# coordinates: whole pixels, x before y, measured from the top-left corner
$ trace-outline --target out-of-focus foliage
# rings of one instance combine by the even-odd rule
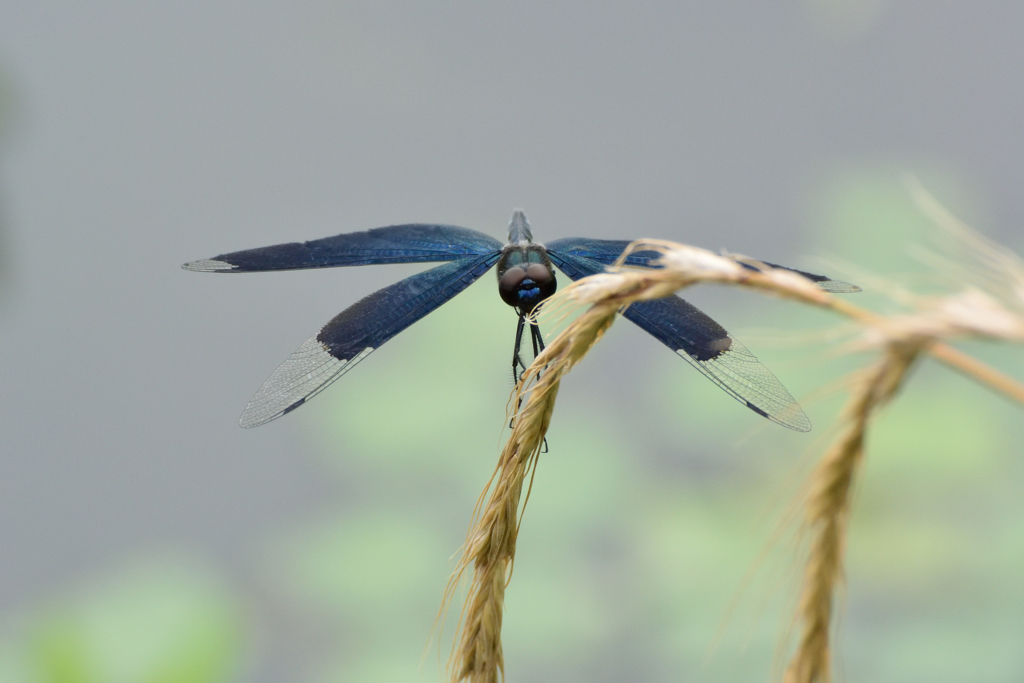
[[[206,570],[189,565],[171,554],[127,566],[85,587],[82,592],[47,604],[27,620],[28,626],[19,638],[6,641],[0,651],[0,681],[14,683],[211,683],[233,680],[239,673],[247,628],[242,609],[229,590]]]

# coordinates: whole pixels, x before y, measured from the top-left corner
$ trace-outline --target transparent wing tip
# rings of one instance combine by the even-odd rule
[[[797,402],[776,377],[741,344],[731,336],[729,350],[707,360],[697,360],[681,349],[676,353],[727,393],[754,412],[781,426],[800,432],[807,432],[811,430],[810,420]]]
[[[268,416],[265,413],[258,410],[251,410],[248,406],[239,419],[239,426],[247,429],[256,427],[267,423],[292,411],[305,403],[305,397],[290,405],[286,408]]]
[[[186,270],[200,272],[207,272],[230,271],[238,267],[225,261],[213,259],[203,259],[186,263],[181,266]]]
[[[799,432],[809,432],[812,428],[811,422],[800,406],[795,401],[791,404],[773,414],[769,414],[757,407],[746,401],[746,405],[755,412],[784,427]]]
[[[314,336],[305,342],[285,361],[279,366],[254,395],[239,419],[239,425],[245,429],[262,425],[295,410],[321,391],[373,351],[372,347],[365,348],[349,360],[339,359],[332,355],[324,344]]]

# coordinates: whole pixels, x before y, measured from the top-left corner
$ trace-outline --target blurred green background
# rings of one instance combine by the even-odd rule
[[[501,449],[515,317],[498,299],[490,276],[393,340],[303,409],[256,431],[236,428],[237,414],[265,376],[318,326],[363,295],[417,270],[406,266],[224,278],[180,272],[180,262],[238,249],[410,221],[456,222],[501,237],[513,206],[525,208],[539,242],[575,234],[611,238],[659,237],[736,251],[862,283],[879,276],[918,287],[936,284],[907,247],[934,244],[934,229],[910,201],[903,175],[911,171],[959,216],[1018,251],[1024,250],[1021,135],[1024,11],[1016,4],[793,2],[769,9],[753,3],[446,5],[309,2],[260,6],[109,2],[81,6],[13,1],[0,12],[0,444],[0,683],[435,681],[447,656],[462,594],[443,625],[434,622],[477,498]],[[503,633],[508,681],[752,681],[777,677],[789,646],[800,565],[795,501],[844,399],[838,381],[869,358],[837,353],[834,317],[740,292],[694,291],[691,298],[733,332],[800,398],[816,429],[808,435],[788,432],[746,410],[623,319],[564,382],[523,522]],[[1024,525],[1021,409],[929,361],[873,430],[854,508],[835,663],[839,681],[1018,681],[1024,679]],[[1016,377],[1024,377],[1020,351],[975,343],[967,349]],[[881,312],[896,308],[877,285],[856,300]]]

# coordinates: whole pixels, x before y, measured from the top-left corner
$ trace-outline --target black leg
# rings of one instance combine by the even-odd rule
[[[521,345],[524,328],[526,321],[524,316],[520,314],[518,323],[513,356],[512,363],[513,379],[514,383],[518,384],[520,378],[519,367],[525,372],[526,367],[520,356]]]
[[[512,364],[514,382],[518,383],[522,376],[518,371],[520,367],[524,373],[527,367],[521,358],[520,352],[524,327],[527,323],[524,315],[520,314],[517,330],[516,339]],[[531,339],[534,355],[534,359],[545,347],[538,325],[530,322],[530,329]],[[542,453],[548,453],[548,447],[545,437],[542,442]],[[517,404],[517,410],[521,407],[523,398],[521,396]],[[513,427],[515,418],[510,419],[509,428]]]
[[[536,358],[545,348],[542,336],[539,329],[539,325],[531,322],[531,335],[534,353],[534,358]],[[542,448],[541,453],[548,453],[548,445],[545,437],[542,442]]]
[[[542,336],[539,329],[539,325],[535,323],[531,323],[531,334],[535,358],[541,352],[545,349],[545,347]]]
[[[520,313],[518,322],[514,349],[512,363],[513,383],[518,384],[520,378],[519,367],[525,372],[526,367],[521,358],[520,353],[523,333],[526,322],[525,317]],[[513,428],[515,417],[510,418],[509,428]],[[521,397],[517,404],[517,410],[521,406],[522,400]]]

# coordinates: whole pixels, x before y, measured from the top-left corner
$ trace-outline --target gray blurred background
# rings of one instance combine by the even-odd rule
[[[437,681],[438,645],[429,639],[446,578],[501,445],[515,315],[498,300],[491,276],[395,339],[302,410],[254,431],[237,428],[237,416],[266,376],[318,327],[351,303],[419,268],[391,266],[224,277],[183,272],[180,263],[225,252],[405,222],[452,222],[502,238],[513,207],[526,209],[538,241],[570,236],[666,238],[813,269],[854,281],[865,273],[917,277],[907,245],[927,243],[931,228],[909,201],[902,178],[913,172],[957,215],[1018,251],[1024,247],[1024,5],[1014,2],[808,0],[779,3],[35,2],[4,0],[0,16],[0,681]],[[739,406],[649,337],[623,320],[565,382],[523,525],[504,629],[509,681],[769,681],[784,658],[798,572],[792,503],[843,398],[819,392],[865,359],[837,358],[824,333],[836,319],[736,292],[696,292],[691,297],[740,337],[802,401],[816,427],[809,436],[787,432]],[[875,435],[856,503],[836,665],[841,681],[1018,681],[1024,679],[1024,526],[1019,409],[928,363]],[[1024,366],[1014,355],[981,346],[973,350],[1019,377]],[[868,291],[857,301],[885,309],[885,297]],[[446,658],[454,622],[440,636],[440,660]]]

